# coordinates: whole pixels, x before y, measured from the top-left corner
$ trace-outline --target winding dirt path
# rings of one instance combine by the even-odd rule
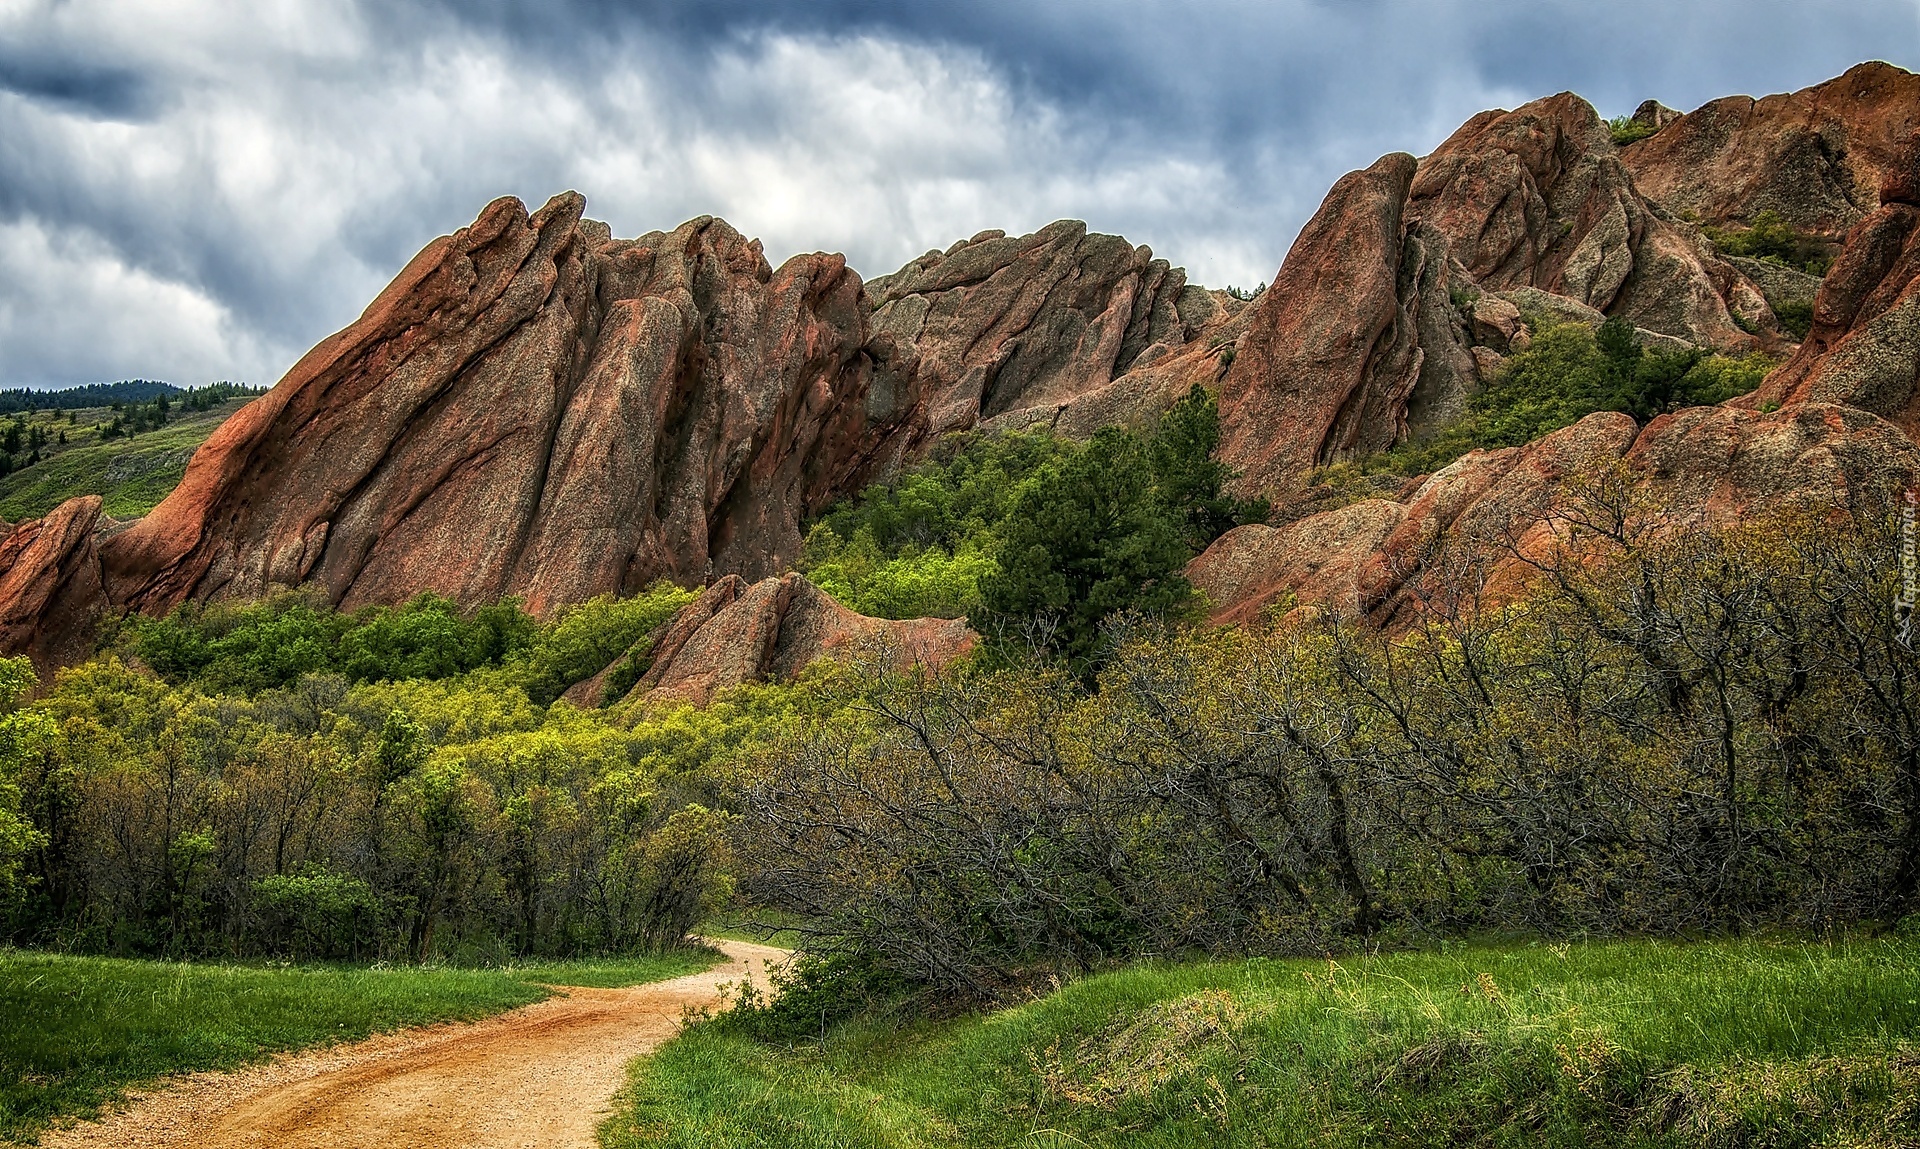
[[[49,1133],[41,1143],[53,1149],[375,1149],[595,1149],[595,1129],[625,1081],[626,1063],[657,1047],[679,1030],[684,1010],[716,1004],[719,985],[751,971],[763,986],[766,963],[784,960],[786,951],[750,942],[713,942],[730,959],[706,971],[673,980],[618,990],[566,988],[556,997],[473,1024],[450,1023],[406,1030],[327,1050],[285,1055],[267,1064],[224,1074],[196,1074],[145,1095],[104,1119]]]

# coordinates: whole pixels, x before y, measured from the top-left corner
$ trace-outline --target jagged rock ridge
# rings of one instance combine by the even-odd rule
[[[535,612],[664,578],[711,588],[645,686],[703,697],[709,682],[793,671],[776,635],[876,633],[823,607],[817,590],[778,577],[798,555],[801,520],[958,430],[1043,424],[1072,435],[1149,418],[1196,382],[1220,390],[1225,455],[1246,489],[1290,499],[1318,466],[1384,449],[1445,422],[1528,335],[1522,313],[1630,319],[1644,338],[1733,349],[1790,348],[1766,297],[1813,286],[1720,258],[1679,213],[1697,189],[1674,172],[1701,159],[1694,138],[1728,174],[1723,216],[1751,213],[1770,185],[1742,177],[1780,149],[1782,114],[1762,100],[1744,132],[1707,133],[1708,116],[1642,109],[1657,134],[1621,150],[1590,105],[1565,94],[1474,117],[1428,158],[1393,155],[1340,181],[1299,235],[1270,288],[1250,305],[1196,287],[1152,252],[1066,221],[1021,238],[988,231],[865,284],[837,255],[802,255],[772,269],[755,243],[714,218],[618,241],[569,193],[529,215],[516,200],[496,201],[468,228],[428,245],[356,323],[321,344],[198,451],[181,486],[144,521],[95,532],[98,506],[75,502],[15,531],[0,551],[0,642],[51,663],[73,658],[90,611],[164,610],[179,602],[311,584],[347,608],[435,589],[468,604],[518,594]],[[1835,80],[1877,92],[1874,112],[1835,116],[1888,205],[1848,222],[1847,247],[1817,295],[1814,332],[1747,408],[1680,413],[1636,429],[1626,417],[1596,417],[1527,448],[1478,453],[1390,498],[1230,535],[1194,567],[1234,618],[1277,596],[1332,587],[1382,618],[1418,587],[1433,532],[1524,534],[1581,471],[1625,462],[1683,523],[1822,490],[1876,490],[1912,461],[1911,431],[1916,354],[1909,317],[1916,162],[1874,142],[1920,110],[1913,76],[1872,67]],[[1828,96],[1796,93],[1780,107],[1830,106]]]

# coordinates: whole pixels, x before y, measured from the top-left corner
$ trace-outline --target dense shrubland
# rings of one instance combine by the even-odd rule
[[[1702,228],[1703,232],[1717,250],[1723,254],[1764,260],[1822,277],[1833,262],[1832,245],[1815,237],[1803,235],[1775,211],[1764,210],[1757,213],[1746,228]]]
[[[1076,447],[1034,434],[971,442],[827,517],[810,543],[815,573],[853,595],[890,564],[980,556],[985,571],[957,598],[990,639],[982,656],[933,674],[887,675],[884,650],[790,686],[752,685],[701,709],[559,696],[610,663],[644,667],[648,637],[688,597],[675,588],[592,602],[538,624],[509,602],[467,613],[436,597],[347,615],[296,595],[127,622],[93,663],[61,673],[30,703],[25,665],[11,662],[0,734],[0,892],[9,939],[119,953],[425,957],[592,953],[669,944],[734,892],[797,917],[815,953],[791,999],[856,1001],[917,985],[951,997],[989,997],[1030,976],[1145,955],[1319,952],[1514,929],[1549,935],[1711,932],[1894,919],[1920,890],[1920,686],[1888,611],[1899,552],[1884,518],[1830,510],[1713,532],[1660,533],[1625,475],[1593,475],[1553,524],[1570,549],[1531,562],[1532,586],[1484,594],[1486,549],[1436,540],[1434,594],[1391,636],[1364,619],[1298,611],[1246,631],[1197,627],[1177,564],[1254,509],[1225,498],[1212,399],[1198,391],[1148,434],[1107,433]],[[1594,364],[1616,388],[1659,382],[1616,338],[1546,329],[1511,384],[1523,399],[1552,363]],[[1561,417],[1547,400],[1484,411],[1487,427],[1517,436]]]
[[[1048,665],[993,674],[970,669],[886,684],[763,753],[739,790],[743,879],[751,895],[811,921],[823,978],[887,975],[963,997],[996,996],[1025,975],[1148,955],[1321,952],[1504,929],[1559,935],[1719,932],[1891,919],[1913,908],[1920,877],[1920,681],[1890,613],[1898,555],[1889,524],[1871,514],[1754,522],[1734,531],[1655,537],[1624,479],[1599,477],[1557,524],[1583,551],[1537,561],[1537,589],[1504,604],[1476,593],[1484,572],[1463,558],[1410,633],[1390,638],[1357,621],[1321,615],[1243,631],[1206,631],[1119,619],[1095,689]]]
[[[132,625],[115,650],[57,676],[35,702],[23,700],[33,678],[23,660],[5,661],[7,715],[0,723],[0,922],[13,942],[123,954],[502,959],[513,955],[634,951],[674,944],[730,891],[725,826],[712,769],[797,704],[788,688],[750,689],[708,708],[580,710],[551,696],[617,657],[687,595],[664,588],[626,602],[596,601],[538,626],[508,603],[464,616],[436,598],[344,617],[302,599],[193,610]]]

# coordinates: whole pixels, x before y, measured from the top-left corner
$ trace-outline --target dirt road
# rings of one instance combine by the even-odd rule
[[[743,942],[715,942],[730,959],[708,971],[665,982],[619,990],[581,989],[474,1024],[446,1024],[404,1031],[325,1051],[284,1056],[268,1064],[228,1074],[198,1074],[144,1097],[107,1119],[48,1134],[42,1144],[59,1149],[242,1149],[595,1149],[595,1130],[624,1081],[627,1061],[658,1046],[678,1031],[684,1008],[714,1004],[719,983],[738,980],[748,969],[765,986],[765,962],[784,960],[785,951]]]

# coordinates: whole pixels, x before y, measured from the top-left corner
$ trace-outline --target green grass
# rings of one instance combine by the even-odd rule
[[[0,478],[0,519],[16,522],[44,515],[67,498],[88,494],[102,495],[104,513],[120,520],[145,515],[179,484],[192,451],[247,400],[232,399],[201,413],[176,408],[173,420],[163,427],[128,438],[102,440],[93,427],[111,416],[107,410],[76,411],[77,422],[71,425],[44,412],[34,417],[52,432],[64,430],[70,439],[67,445],[48,444],[41,461]]]
[[[799,923],[798,917],[775,910],[739,910],[717,915],[701,925],[695,932],[705,938],[738,940],[790,949],[799,948],[805,939],[793,926]]]
[[[629,958],[584,959],[534,963],[510,967],[506,971],[523,981],[535,984],[597,988],[619,988],[672,979],[705,970],[721,958],[719,952],[704,947]]]
[[[639,1146],[1448,1146],[1913,1145],[1920,1136],[1920,942],[1855,940],[1827,944],[1750,941],[1685,945],[1654,942],[1468,949],[1327,961],[1262,961],[1145,967],[1093,977],[1023,1007],[941,1022],[856,1022],[831,1031],[823,1043],[782,1050],[729,1033],[725,1024],[700,1026],[641,1064],[602,1141],[611,1149]]]
[[[475,1019],[549,997],[548,985],[621,986],[673,977],[708,967],[719,955],[703,950],[632,959],[543,963],[500,969],[299,967],[178,963],[80,957],[0,950],[0,1138],[32,1138],[55,1117],[92,1113],[128,1086],[170,1074],[231,1068],[280,1051],[361,1039],[373,1033],[438,1021]]]

